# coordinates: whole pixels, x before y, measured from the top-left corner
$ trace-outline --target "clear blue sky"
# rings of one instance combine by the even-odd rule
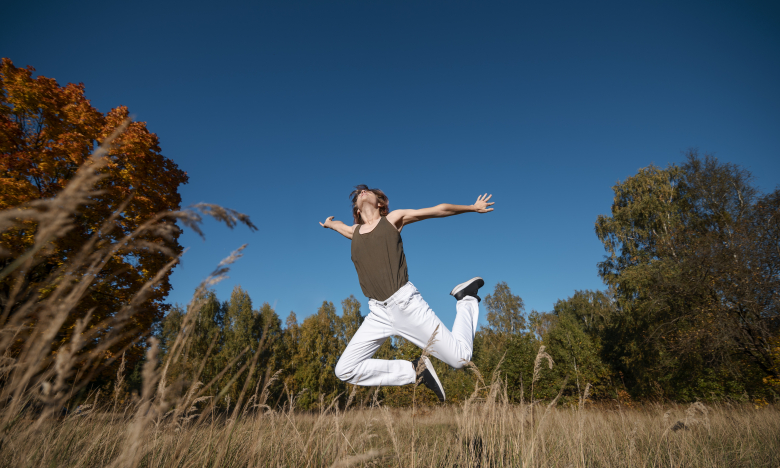
[[[327,299],[337,304],[353,293],[369,312],[350,259],[349,241],[317,224],[331,214],[348,222],[351,212],[347,195],[356,183],[382,188],[390,197],[390,208],[419,208],[442,203],[471,204],[480,193],[493,192],[496,211],[484,215],[470,214],[408,226],[403,232],[410,278],[449,327],[454,317],[454,300],[447,295],[452,286],[477,274],[486,278],[486,293],[503,280],[533,309],[546,310],[576,290],[603,288],[595,266],[605,253],[593,230],[596,217],[610,212],[613,185],[652,163],[662,166],[683,160],[682,151],[694,147],[750,169],[765,192],[780,184],[780,11],[777,2],[475,2],[450,1],[186,2],[135,2],[12,2],[3,7],[0,54],[61,82],[84,82],[87,96],[101,112],[124,104],[160,138],[163,153],[189,174],[190,182],[181,189],[184,205],[206,201],[248,213],[260,232],[207,224],[205,242],[189,232],[180,239],[189,250],[172,276],[171,302],[187,302],[198,282],[238,245],[249,243],[245,254],[216,292],[224,300],[237,283],[248,290],[255,303],[274,303],[282,319],[293,309],[301,320]]]

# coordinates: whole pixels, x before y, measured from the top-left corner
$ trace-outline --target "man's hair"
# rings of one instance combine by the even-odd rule
[[[362,184],[356,186],[349,196],[352,201],[352,212],[355,224],[363,224],[363,222],[358,211],[357,204],[358,197],[361,191],[365,190],[373,192],[382,206],[380,208],[380,216],[386,216],[389,212],[389,200],[382,190],[375,188],[371,189],[366,185]]]

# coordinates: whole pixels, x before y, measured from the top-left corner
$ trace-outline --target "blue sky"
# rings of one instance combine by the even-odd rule
[[[593,230],[597,215],[610,213],[613,185],[651,163],[662,166],[683,160],[682,152],[691,147],[750,169],[765,192],[780,184],[780,8],[776,2],[433,2],[373,1],[164,3],[138,2],[15,2],[5,6],[0,37],[0,55],[64,83],[83,82],[93,105],[103,112],[122,104],[159,136],[163,152],[189,174],[190,182],[181,189],[184,205],[200,202],[218,203],[250,215],[259,232],[207,223],[205,243],[191,232],[180,239],[189,250],[173,274],[170,302],[187,302],[198,282],[223,258],[244,242],[250,245],[216,293],[224,300],[239,283],[258,304],[269,301],[283,318],[293,309],[300,319],[316,311],[324,299],[336,303],[353,293],[368,309],[351,262],[349,241],[317,224],[330,215],[349,222],[351,186],[363,183],[385,190],[392,208],[419,208],[443,203],[472,204],[480,193],[494,193],[495,211],[485,215],[469,214],[411,225],[402,232],[411,280],[448,327],[454,318],[454,300],[446,294],[456,284],[478,274],[486,279],[486,293],[503,280],[525,301],[527,310],[547,310],[579,289],[602,289],[595,265],[605,253]]]

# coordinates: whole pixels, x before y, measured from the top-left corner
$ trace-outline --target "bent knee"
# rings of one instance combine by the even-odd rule
[[[468,360],[461,360],[453,366],[454,369],[459,370],[464,368],[467,366]]]
[[[457,370],[465,368],[471,360],[473,354],[469,353],[463,353],[458,361],[454,366],[453,364],[453,368]]]
[[[354,366],[349,366],[344,364],[342,360],[339,360],[336,365],[334,369],[334,373],[339,380],[346,382],[352,379],[354,372]]]

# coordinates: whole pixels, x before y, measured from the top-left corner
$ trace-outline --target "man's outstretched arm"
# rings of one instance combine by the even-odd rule
[[[324,223],[321,222],[319,223],[322,227],[332,229],[337,232],[341,234],[351,240],[353,235],[355,225],[349,226],[344,223],[340,221],[334,220],[334,216],[331,216],[326,219]]]
[[[494,210],[489,207],[496,202],[488,202],[493,195],[484,194],[479,196],[474,205],[464,205],[442,204],[433,207],[420,209],[407,209],[395,210],[387,215],[387,219],[400,230],[404,226],[424,219],[446,217],[469,212],[486,213]]]

